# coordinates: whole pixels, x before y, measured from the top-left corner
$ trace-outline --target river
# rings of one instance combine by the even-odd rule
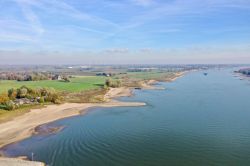
[[[52,126],[66,126],[63,130],[55,134],[34,136],[18,143],[10,145],[5,152],[11,156],[27,155],[30,159],[32,152],[34,160],[42,161],[52,166],[159,166],[172,165],[185,166],[216,165],[220,166],[235,165],[249,165],[250,161],[250,81],[246,80],[241,80],[233,75],[233,69],[228,69],[218,70],[215,69],[207,71],[209,75],[205,76],[202,71],[190,73],[170,83],[160,83],[156,86],[165,87],[165,90],[134,90],[134,97],[127,97],[119,99],[125,101],[139,101],[146,102],[148,106],[140,107],[98,108],[90,110],[86,115],[73,117],[57,121],[50,124]]]

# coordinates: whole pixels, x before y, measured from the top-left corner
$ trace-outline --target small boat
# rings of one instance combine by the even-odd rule
[[[209,74],[207,73],[202,73],[206,76]]]

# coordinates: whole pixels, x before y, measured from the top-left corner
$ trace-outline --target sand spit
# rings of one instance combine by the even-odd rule
[[[159,82],[162,82],[160,81],[159,81],[151,79],[152,80],[145,81],[141,83],[141,87],[142,89],[157,90],[163,90],[166,88],[162,87],[153,86]],[[172,77],[168,78],[164,80],[161,81],[166,82],[172,82],[181,77],[185,75],[184,74],[187,72],[183,71],[185,72],[180,72],[174,73],[176,74]]]
[[[59,105],[50,105],[44,108],[38,109],[33,109],[26,113],[20,116],[16,117],[12,120],[0,124],[0,147],[2,147],[12,143],[20,141],[31,136],[35,133],[35,128],[40,125],[48,123],[64,118],[74,116],[81,114],[85,114],[89,108],[98,107],[124,107],[139,106],[143,106],[147,104],[139,102],[122,102],[111,99],[118,96],[124,96],[131,95],[131,90],[124,88],[112,88],[105,96],[107,102],[101,103],[67,103]]]
[[[37,127],[57,120],[69,117],[87,113],[89,108],[100,107],[127,107],[144,106],[147,104],[140,102],[122,102],[113,99],[119,97],[132,96],[132,88],[121,87],[119,88],[112,88],[105,94],[104,99],[107,102],[99,103],[66,103],[59,105],[48,105],[47,107],[39,109],[33,109],[26,113],[20,116],[16,117],[10,121],[0,123],[0,149],[7,145],[13,143],[20,141],[29,137],[37,133]],[[0,158],[0,165],[7,166],[39,166],[43,166],[46,164],[39,162],[26,161],[19,158]],[[153,86],[159,81],[153,80],[149,80],[141,84],[143,89],[163,89],[165,88]],[[164,80],[167,82],[174,81],[185,74],[185,72],[180,72],[175,75],[175,77]]]

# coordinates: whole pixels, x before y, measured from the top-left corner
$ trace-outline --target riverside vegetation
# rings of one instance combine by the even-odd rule
[[[12,110],[20,108],[26,106],[30,106],[34,105],[47,103],[60,104],[65,101],[74,102],[94,102],[103,101],[103,96],[109,87],[115,88],[121,86],[121,81],[119,80],[115,80],[110,78],[105,81],[105,85],[104,83],[101,88],[96,89],[77,92],[63,91],[58,91],[51,87],[30,88],[25,85],[24,85],[19,88],[13,88],[9,89],[7,93],[2,93],[0,96],[0,108],[6,110]]]
[[[12,117],[19,115],[28,111],[32,108],[42,107],[49,104],[74,103],[98,103],[105,102],[105,95],[110,88],[125,87],[133,88],[136,87],[143,87],[149,80],[164,81],[168,81],[178,76],[179,72],[193,69],[193,67],[183,67],[177,66],[176,68],[172,67],[171,68],[162,66],[157,68],[143,67],[131,68],[127,66],[118,67],[114,66],[98,66],[90,68],[82,68],[75,67],[71,68],[55,67],[56,68],[49,67],[45,68],[39,67],[22,70],[22,68],[6,69],[0,70],[1,79],[0,82],[0,121],[8,119],[8,116]]]

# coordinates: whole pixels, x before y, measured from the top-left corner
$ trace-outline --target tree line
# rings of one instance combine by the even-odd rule
[[[1,73],[0,74],[0,80],[8,80],[25,81],[33,81],[50,80],[59,80],[67,82],[70,82],[69,78],[65,75],[54,74],[45,72],[26,72],[28,73],[24,72],[21,73],[17,72],[3,72]]]
[[[47,102],[56,103],[54,104],[59,104],[62,102],[63,98],[56,92],[54,88],[38,88],[34,89],[26,87],[27,86],[22,86],[22,87],[15,89],[13,88],[9,89],[7,94],[1,94],[0,97],[0,108],[7,110],[13,110],[18,108],[22,106],[22,105],[29,104],[29,105],[42,103]]]

